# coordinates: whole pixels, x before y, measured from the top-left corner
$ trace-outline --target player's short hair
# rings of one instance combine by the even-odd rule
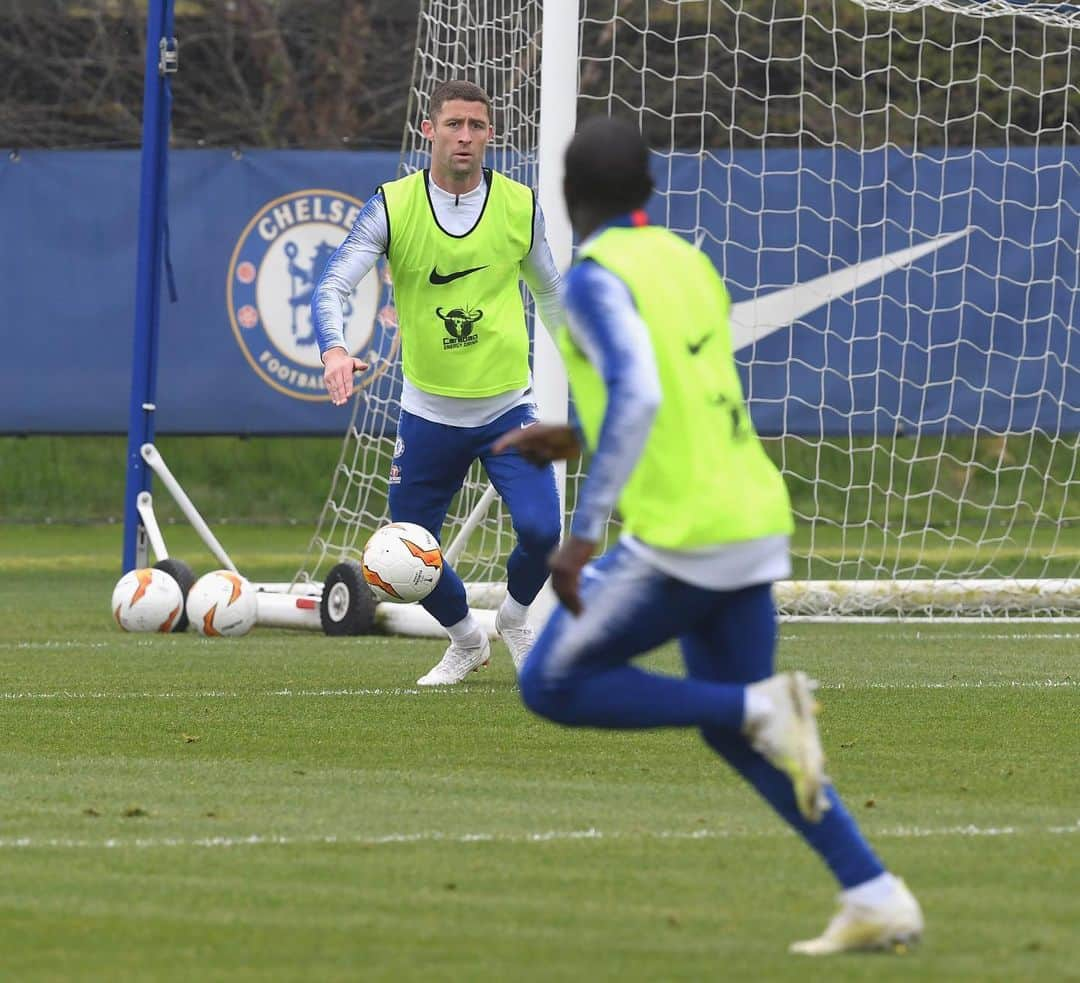
[[[624,121],[607,117],[593,117],[584,123],[570,142],[565,154],[565,189],[568,200],[583,203],[613,214],[643,207],[654,187],[649,170],[649,153],[647,145],[636,126]]]
[[[428,118],[434,121],[446,102],[456,100],[481,103],[485,106],[489,122],[492,117],[492,110],[491,101],[484,89],[473,83],[462,80],[450,80],[437,85],[430,96]]]

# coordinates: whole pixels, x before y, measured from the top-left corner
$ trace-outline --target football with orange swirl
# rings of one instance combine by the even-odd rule
[[[256,625],[257,607],[257,596],[255,588],[247,579],[232,571],[223,569],[208,573],[199,578],[192,587],[187,597],[186,610],[190,623],[203,635],[208,637],[245,635]]]
[[[111,607],[114,620],[123,630],[131,632],[171,632],[184,608],[184,601],[181,589],[176,580],[167,572],[154,568],[139,568],[128,572],[117,583],[112,594]]]
[[[428,530],[416,524],[404,522],[394,522],[380,528],[371,537],[363,549],[362,566],[363,576],[379,600],[397,603],[412,603],[425,599],[437,586],[443,569],[443,558],[438,541]]]

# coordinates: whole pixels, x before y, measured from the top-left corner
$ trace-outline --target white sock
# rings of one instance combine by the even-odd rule
[[[483,634],[478,622],[470,612],[465,618],[451,626],[445,628],[454,645],[465,648],[475,648],[481,646],[483,639]]]
[[[867,907],[879,907],[890,899],[895,889],[895,878],[887,871],[852,888],[844,890],[842,894],[845,901]]]
[[[510,628],[519,628],[525,625],[529,609],[528,605],[523,605],[516,601],[508,592],[499,609],[498,618],[501,625]]]
[[[744,727],[756,725],[773,710],[773,701],[752,686],[746,686],[744,690]]]

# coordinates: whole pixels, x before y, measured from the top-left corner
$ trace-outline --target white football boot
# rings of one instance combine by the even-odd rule
[[[768,700],[772,708],[770,712],[743,727],[754,748],[792,780],[800,813],[810,822],[819,822],[829,805],[824,789],[829,780],[824,771],[825,760],[815,716],[819,708],[811,693],[815,685],[803,672],[785,672],[750,685],[746,689],[756,691]]]
[[[821,936],[813,939],[794,943],[788,948],[791,953],[807,955],[827,955],[849,951],[888,950],[900,952],[920,940],[924,927],[924,919],[918,902],[902,880],[895,878],[893,891],[886,902],[872,906],[859,904],[840,899],[841,909],[832,919]]]
[[[417,681],[418,686],[451,685],[461,682],[472,672],[488,664],[490,657],[490,643],[486,634],[482,634],[482,640],[479,645],[467,647],[450,644],[439,663]]]
[[[516,672],[520,673],[533,646],[536,638],[534,630],[527,625],[516,627],[503,626],[500,619],[501,612],[497,612],[495,622],[496,631],[509,650]]]

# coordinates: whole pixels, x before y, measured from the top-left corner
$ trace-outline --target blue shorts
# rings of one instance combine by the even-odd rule
[[[447,511],[474,461],[479,459],[510,514],[518,543],[507,561],[507,580],[509,593],[522,604],[530,604],[547,578],[546,558],[561,537],[561,510],[553,466],[536,467],[514,450],[497,455],[490,452],[494,441],[508,431],[535,422],[535,406],[518,405],[483,427],[458,427],[435,423],[403,411],[399,417],[398,438],[390,474],[389,505],[393,520],[419,523],[440,540]],[[446,567],[437,589],[423,605],[444,625],[454,624],[467,614],[464,588],[455,572]]]
[[[617,544],[582,571],[581,590],[584,611],[576,618],[560,605],[554,611],[532,651],[525,669],[532,683],[557,688],[577,676],[587,676],[628,663],[637,656],[677,639],[690,677],[744,684],[764,679],[772,674],[777,625],[770,584],[759,584],[725,592],[698,587],[657,570],[622,544]]]

